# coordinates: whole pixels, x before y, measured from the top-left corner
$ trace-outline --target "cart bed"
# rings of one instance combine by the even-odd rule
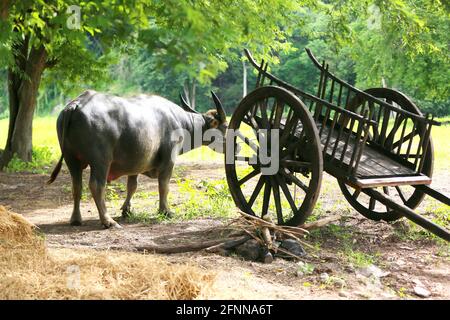
[[[386,154],[381,150],[370,144],[365,144],[361,156],[359,164],[355,172],[349,177],[349,183],[360,188],[367,188],[381,186],[415,185],[424,184],[430,184],[432,179],[426,175],[418,174],[415,170]],[[328,148],[323,152],[325,170],[335,176],[345,176],[349,169],[351,158],[355,151],[354,148],[358,145],[355,134],[350,135],[348,143],[342,139],[338,139],[339,132],[335,130],[329,134],[330,128],[326,125],[321,131],[322,123],[316,120],[316,125],[320,133],[320,139],[323,150],[329,135]],[[301,124],[296,128],[294,136],[299,137],[302,130]],[[283,120],[280,128],[284,129]],[[342,159],[342,154],[345,148],[345,153]],[[334,152],[334,146],[336,146],[336,150]]]
[[[391,185],[400,185],[431,184],[431,179],[424,175],[419,175],[412,169],[407,166],[400,163],[368,144],[362,151],[360,162],[354,175],[352,181],[355,185],[362,188]],[[324,154],[325,158],[324,161],[327,172],[339,169],[347,171],[354,150],[353,149],[357,144],[354,136],[350,136],[343,160],[341,168],[334,168],[333,163],[335,159],[341,158],[345,143],[344,141],[338,141],[334,157],[332,159],[333,148],[328,147]],[[321,140],[322,148],[325,145],[328,134],[329,128],[325,126]],[[329,145],[335,146],[338,132],[332,131]],[[320,130],[320,123],[318,127]]]

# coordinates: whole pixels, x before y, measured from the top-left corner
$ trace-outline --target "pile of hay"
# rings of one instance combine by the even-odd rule
[[[0,206],[0,299],[186,299],[205,298],[214,280],[214,275],[191,265],[174,265],[159,256],[112,251],[80,250],[70,249],[46,249],[44,239],[36,234],[36,228],[19,215],[11,212]]]
[[[0,243],[3,247],[5,244],[18,246],[34,244],[38,239],[35,233],[35,226],[30,223],[20,215],[10,212],[4,207],[0,205]]]

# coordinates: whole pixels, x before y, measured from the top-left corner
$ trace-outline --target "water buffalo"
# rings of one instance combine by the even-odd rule
[[[82,172],[89,164],[90,168],[89,187],[99,212],[100,220],[105,227],[120,227],[107,212],[105,204],[105,184],[124,175],[128,176],[126,199],[122,207],[122,214],[126,216],[130,211],[130,201],[137,187],[137,175],[141,174],[158,179],[159,189],[159,210],[166,214],[170,214],[167,202],[169,183],[174,165],[173,153],[181,153],[179,144],[188,142],[194,148],[211,143],[203,139],[205,131],[213,129],[221,134],[217,137],[223,139],[226,129],[226,115],[218,98],[212,93],[216,108],[203,114],[197,113],[182,99],[181,107],[164,98],[154,95],[143,95],[127,98],[104,94],[89,90],[80,95],[63,109],[57,120],[57,130],[62,156],[52,173],[48,183],[52,183],[56,178],[61,168],[63,158],[71,174],[74,205],[70,223],[74,225],[81,225],[80,201],[82,192]],[[178,140],[173,138],[173,132],[182,130],[187,134],[180,136]],[[198,136],[200,130],[201,139],[193,139]]]

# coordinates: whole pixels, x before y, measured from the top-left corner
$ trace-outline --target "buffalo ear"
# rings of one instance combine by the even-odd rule
[[[226,121],[226,114],[221,102],[217,96],[212,90],[211,93],[211,94],[215,104],[221,123],[227,122]]]
[[[191,108],[189,104],[183,96],[182,94],[179,94],[181,105],[182,108],[187,112],[194,113],[198,113],[197,111]]]

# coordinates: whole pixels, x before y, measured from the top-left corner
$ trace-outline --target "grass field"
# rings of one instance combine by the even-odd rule
[[[51,161],[57,161],[60,155],[60,149],[57,137],[56,128],[56,116],[48,116],[44,117],[38,117],[33,120],[33,147],[37,150],[42,150],[42,148],[48,148],[51,154]],[[179,159],[183,161],[206,161],[219,162],[223,161],[223,155],[215,152],[206,147],[201,147],[201,148],[183,155]],[[8,131],[8,119],[2,119],[0,122],[0,149],[3,149],[5,145]]]
[[[38,117],[34,119],[33,126],[33,147],[37,150],[47,149],[51,161],[56,161],[60,155],[60,150],[56,133],[56,117],[48,116],[46,117]],[[438,121],[447,122],[447,124],[433,128],[432,133],[432,137],[434,142],[435,154],[435,169],[448,168],[450,161],[449,143],[450,131],[450,125],[448,123],[449,117],[438,119]],[[223,155],[215,152],[205,146],[198,149],[182,155],[179,160],[184,161],[219,162],[223,162]],[[0,148],[3,148],[6,142],[8,126],[8,119],[2,119],[0,122]]]

